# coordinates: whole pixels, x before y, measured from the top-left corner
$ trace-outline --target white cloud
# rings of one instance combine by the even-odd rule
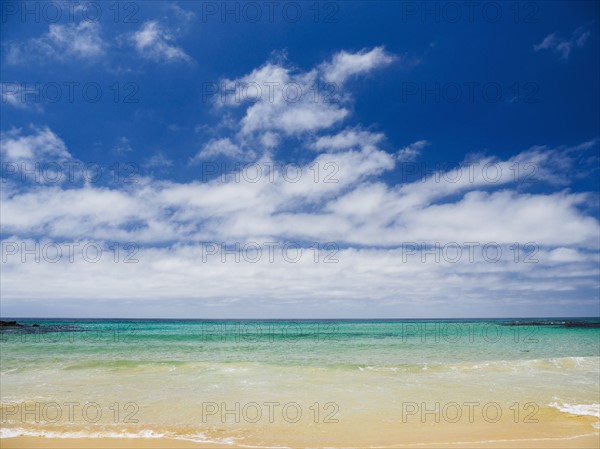
[[[0,152],[4,163],[26,163],[32,168],[37,162],[38,164],[51,161],[56,162],[60,162],[71,160],[72,156],[68,151],[64,141],[47,127],[40,128],[32,127],[32,134],[24,135],[22,129],[16,128],[0,134]]]
[[[105,54],[107,45],[102,38],[102,29],[100,23],[85,21],[76,24],[72,23],[64,25],[56,24],[51,24],[46,34],[38,38],[33,38],[23,43],[13,42],[8,43],[8,54],[6,60],[8,64],[19,64],[28,63],[32,60],[50,61],[67,61],[74,58],[79,60],[92,61],[98,60]]]
[[[422,151],[429,143],[425,140],[419,140],[399,150],[397,154],[397,157],[400,162],[413,162],[420,155]]]
[[[83,185],[82,172],[74,169],[84,165],[70,154],[64,141],[48,127],[39,127],[31,126],[28,133],[19,128],[13,128],[9,131],[0,133],[0,159],[2,159],[2,188],[19,192],[27,191],[33,186],[44,186],[69,183],[76,185]]]
[[[331,150],[336,151],[366,146],[374,146],[384,140],[384,135],[381,133],[374,133],[354,128],[348,128],[335,135],[328,135],[319,137],[311,147],[317,150]]]
[[[232,177],[205,182],[180,183],[148,180],[119,188],[111,189],[89,186],[67,189],[37,189],[25,192],[4,188],[2,226],[7,232],[26,233],[45,228],[49,238],[109,238],[115,236],[146,242],[183,241],[199,239],[221,239],[225,241],[243,241],[259,234],[273,239],[328,240],[354,245],[397,245],[407,241],[493,241],[504,244],[532,241],[540,244],[584,247],[597,245],[598,221],[578,210],[589,199],[586,194],[563,192],[528,194],[517,189],[522,187],[511,168],[528,160],[538,166],[537,182],[554,181],[552,159],[539,158],[539,150],[527,151],[507,160],[488,158],[473,160],[463,167],[461,177],[448,173],[389,187],[382,184],[372,184],[380,175],[395,168],[397,159],[394,155],[368,145],[360,149],[322,153],[300,166],[302,177],[291,182],[283,176],[281,169],[274,168],[273,176],[267,176],[268,161],[273,166],[277,161],[262,159],[256,162],[266,170],[258,181]],[[15,131],[3,148],[12,159],[32,158],[32,148],[42,147],[52,155],[68,156],[64,144],[47,128],[38,135],[21,137]],[[237,153],[239,149],[228,138],[207,143],[207,151]],[[482,168],[494,164],[493,183]],[[315,181],[315,167],[319,167],[320,175]],[[73,208],[72,204],[91,205]],[[328,173],[330,182],[323,182]]]
[[[174,45],[175,39],[173,34],[157,21],[147,21],[142,25],[138,31],[134,32],[129,35],[129,41],[141,57],[156,62],[175,62],[179,61],[192,62],[192,58],[182,49]]]
[[[153,168],[165,168],[173,166],[173,161],[167,158],[164,154],[159,152],[159,153],[155,154],[151,157],[145,160],[143,166],[150,169]]]
[[[318,81],[316,71],[303,72],[297,73],[290,68],[272,63],[268,63],[242,77],[234,80],[223,80],[222,85],[222,90],[235,91],[235,94],[217,98],[217,105],[232,107],[245,107],[245,114],[240,123],[240,132],[246,136],[267,131],[280,132],[290,135],[316,131],[330,127],[347,117],[350,112],[338,103],[331,103],[315,99],[312,91]]]
[[[27,110],[31,110],[42,113],[43,109],[39,104],[34,103],[33,98],[29,97],[22,83],[9,83],[0,83],[2,91],[2,104],[7,104],[18,109]]]
[[[64,49],[68,56],[74,55],[83,58],[92,58],[100,56],[104,53],[104,45],[100,35],[101,29],[99,23],[86,22],[82,22],[77,25],[50,25],[48,36],[51,41],[60,49]]]
[[[133,149],[128,138],[124,136],[122,136],[118,141],[116,145],[113,148],[113,152],[119,155],[121,155],[132,152],[134,150]]]
[[[218,131],[223,134],[205,143],[192,162],[223,156],[236,159],[251,158],[263,171],[258,180],[239,175],[177,182],[145,177],[132,184],[95,185],[91,183],[51,185],[6,183],[1,190],[0,221],[6,241],[33,242],[33,236],[43,234],[45,240],[87,243],[134,242],[141,247],[136,264],[115,263],[110,252],[100,263],[22,263],[14,256],[3,267],[2,297],[14,302],[23,299],[80,299],[92,284],[97,300],[191,300],[209,307],[245,301],[255,310],[284,303],[286,312],[324,306],[361,304],[367,312],[382,304],[424,311],[433,302],[459,314],[448,299],[460,297],[468,312],[486,310],[498,301],[514,305],[537,301],[585,303],[598,288],[598,220],[589,212],[590,194],[567,191],[577,154],[597,148],[598,138],[570,147],[534,147],[503,159],[491,156],[469,156],[460,171],[441,171],[413,181],[397,180],[397,166],[418,156],[428,141],[419,140],[394,153],[381,148],[387,137],[359,125],[348,127],[342,121],[351,114],[344,102],[352,100],[349,91],[336,103],[289,102],[276,98],[285,87],[274,88],[272,102],[266,92],[257,102],[218,101],[217,109],[229,114],[236,107],[242,108],[239,121]],[[263,242],[339,243],[338,263],[315,263],[311,252],[298,263],[263,258],[259,263],[221,263],[220,254],[204,262],[200,242],[246,243]],[[30,134],[16,128],[2,135],[3,160],[71,159],[65,143],[48,128],[34,128]],[[403,243],[434,244],[477,242],[498,244],[507,258],[498,263],[485,262],[480,251],[473,262],[437,263],[433,257],[421,261],[422,250],[410,261],[404,260]],[[297,71],[283,63],[268,63],[238,79],[226,82],[293,83],[308,87],[321,80],[319,70]],[[511,246],[516,242],[537,244],[539,262],[533,264],[513,263]],[[288,152],[301,154],[298,179],[287,171],[284,161],[276,158],[274,148],[294,145]],[[544,189],[527,190],[532,185],[515,178],[514,165],[525,168],[529,163],[535,168],[534,186],[545,185]],[[146,161],[147,168],[168,164],[160,153]],[[263,154],[251,153],[255,142]]]
[[[194,12],[186,10],[181,7],[176,3],[169,3],[167,7],[170,11],[172,11],[179,23],[185,24],[191,22],[195,19],[196,15]]]
[[[350,93],[336,89],[334,93],[320,87],[324,81],[339,80],[366,73],[380,66],[390,63],[394,58],[379,46],[369,51],[363,50],[357,53],[340,52],[334,56],[332,62],[322,64],[308,71],[301,71],[286,64],[285,56],[280,55],[277,62],[269,62],[247,74],[235,79],[224,79],[220,84],[220,94],[215,97],[215,105],[223,107],[244,107],[244,115],[240,121],[240,132],[244,137],[255,133],[274,132],[297,136],[306,133],[313,133],[330,128],[346,119],[351,113],[346,106],[352,99]]]
[[[231,177],[204,182],[176,182],[145,179],[128,186],[38,186],[26,191],[15,190],[10,183],[2,188],[1,224],[10,241],[23,241],[23,236],[42,230],[49,241],[135,242],[141,246],[137,265],[114,264],[111,251],[102,263],[22,264],[13,257],[3,267],[3,295],[12,299],[39,297],[77,298],[92,279],[98,287],[96,299],[195,299],[208,306],[241,300],[272,305],[284,301],[291,307],[308,307],[310,297],[319,297],[322,305],[334,301],[370,301],[406,305],[443,301],[449,289],[474,306],[501,299],[506,304],[538,299],[542,294],[546,304],[566,299],[564,295],[597,289],[599,221],[580,210],[589,201],[586,194],[561,191],[546,193],[523,193],[510,170],[516,161],[536,160],[539,182],[552,179],[552,156],[543,159],[539,146],[502,161],[489,157],[469,160],[472,168],[494,163],[504,172],[495,184],[485,180],[480,170],[466,171],[458,182],[442,176],[389,186],[377,177],[395,168],[397,157],[367,144],[359,150],[349,149],[320,154],[302,166],[303,178],[291,183],[276,168],[271,180],[267,172],[257,182]],[[243,244],[250,242],[335,242],[349,247],[336,253],[337,264],[315,263],[305,247],[305,257],[296,264],[280,259],[270,264],[265,257],[258,263],[222,261],[219,254],[203,262],[201,245],[193,242],[222,242]],[[479,242],[474,262],[467,262],[467,248],[459,263],[436,263],[432,254],[422,262],[420,251],[407,262],[399,246],[410,242],[436,244]],[[55,148],[49,153],[65,156],[65,147],[50,130],[40,131],[36,140],[14,130],[8,150],[13,157],[32,157],[26,147]],[[511,245],[535,242],[537,264],[513,264]],[[481,245],[493,242],[499,244],[506,257],[498,264],[482,260]],[[336,168],[332,183],[317,182],[310,167],[324,169],[327,162]],[[35,286],[20,280],[36,278]]]
[[[77,23],[59,24],[50,24],[46,33],[38,37],[32,38],[23,42],[13,41],[6,42],[6,63],[10,65],[25,64],[32,62],[41,62],[70,61],[74,59],[82,61],[95,62],[110,56],[107,51],[114,45],[120,46],[124,43],[130,44],[140,57],[156,62],[173,62],[182,61],[193,64],[193,59],[181,48],[176,43],[176,37],[183,32],[181,26],[187,26],[195,17],[194,13],[183,9],[176,4],[171,4],[167,8],[176,19],[176,26],[170,26],[156,20],[150,20],[143,23],[138,30],[127,34],[111,36],[107,39],[103,39],[103,32],[101,22],[81,21]],[[129,72],[131,68],[123,68],[119,63],[115,63],[117,72]]]
[[[276,147],[279,143],[280,139],[278,134],[273,132],[265,132],[260,138],[260,142],[262,146],[268,150],[270,150]]]
[[[556,36],[556,32],[551,34],[547,35],[540,44],[534,45],[534,51],[538,51],[542,49],[548,49],[553,48],[558,44],[559,40]]]
[[[228,138],[222,138],[220,139],[213,139],[206,143],[198,153],[191,159],[190,163],[194,164],[202,160],[223,156],[233,159],[242,159],[256,156],[252,150],[243,151],[239,146],[235,144]]]
[[[138,317],[148,309],[157,309],[161,317],[182,317],[181,311],[185,309],[187,317],[239,316],[240,310],[248,308],[255,311],[250,316],[263,318],[273,313],[279,316],[308,316],[325,310],[329,316],[340,317],[341,313],[386,317],[381,311],[409,316],[431,316],[435,304],[435,314],[458,317],[494,314],[496,306],[517,316],[524,306],[534,304],[539,311],[539,298],[544,297],[543,307],[549,308],[566,301],[570,310],[577,304],[592,304],[598,298],[587,298],[585,293],[597,288],[598,267],[597,260],[552,260],[539,253],[540,262],[535,264],[502,264],[486,263],[480,256],[471,264],[464,258],[458,263],[436,263],[431,255],[424,263],[417,258],[404,259],[402,250],[360,249],[342,249],[334,254],[337,263],[322,263],[327,253],[321,253],[319,263],[314,263],[312,251],[305,253],[297,263],[282,261],[280,245],[276,250],[273,264],[264,256],[256,263],[234,261],[232,254],[227,255],[226,263],[221,263],[221,253],[207,257],[201,245],[143,249],[134,255],[138,263],[115,263],[110,250],[96,263],[70,263],[63,258],[59,264],[39,263],[22,263],[13,255],[3,267],[3,308],[8,308],[21,301],[42,297],[27,304],[52,301],[55,309],[69,300],[77,301],[83,308],[92,306],[82,294],[94,285],[94,303],[119,304],[115,314],[133,314]],[[130,301],[132,310],[125,312],[124,300]],[[23,283],[21,279],[37,279],[34,283]],[[112,315],[113,306],[103,312]]]
[[[591,34],[591,32],[583,30],[585,29],[581,27],[574,31],[570,39],[564,39],[557,36],[557,33],[551,33],[544,38],[541,43],[533,46],[535,51],[544,50],[552,50],[560,54],[562,59],[568,59],[573,48],[578,47],[583,47]]]
[[[320,68],[326,81],[340,85],[344,83],[346,80],[355,75],[367,73],[379,67],[387,65],[394,61],[394,57],[386,52],[382,47],[376,47],[370,50],[364,49],[355,53],[351,53],[344,51],[337,53],[333,58],[331,62],[322,64]]]

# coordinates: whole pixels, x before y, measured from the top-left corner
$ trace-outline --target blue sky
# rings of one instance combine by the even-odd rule
[[[574,316],[599,315],[599,147],[599,6],[597,2],[456,3],[452,2],[282,2],[272,8],[262,2],[130,2],[52,3],[3,1],[1,18],[2,144],[2,316],[303,317]],[[222,259],[222,247],[260,245],[263,256],[257,261]],[[302,260],[290,263],[278,250],[290,242],[304,250]],[[91,264],[79,249],[86,244],[103,249],[102,257]],[[504,256],[493,262],[480,249],[492,243]],[[281,167],[299,168],[301,179],[292,183]],[[123,263],[126,243],[133,245],[136,263]],[[461,247],[463,256],[450,262],[447,245]],[[65,243],[80,242],[71,261],[65,254]],[[274,261],[267,260],[267,242],[278,242]],[[51,263],[44,247],[64,255]],[[260,178],[247,181],[256,165],[262,169]],[[48,168],[59,167],[63,176],[55,180]],[[240,177],[220,175],[239,167]],[[322,250],[317,261],[310,247],[315,244]],[[438,246],[439,261],[425,249]],[[332,247],[334,263],[322,262]]]

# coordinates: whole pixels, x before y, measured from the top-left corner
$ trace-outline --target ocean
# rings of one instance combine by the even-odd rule
[[[375,320],[167,320],[25,319],[11,318],[24,326],[0,328],[2,439],[18,436],[168,438],[251,447],[290,447],[321,446],[385,447],[440,442],[567,439],[599,432],[600,406],[600,328],[598,319]]]

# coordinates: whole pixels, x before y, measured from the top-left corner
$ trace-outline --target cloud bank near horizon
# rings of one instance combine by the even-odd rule
[[[424,139],[395,146],[382,131],[374,131],[371,123],[351,124],[354,78],[373,76],[402,59],[379,46],[353,52],[341,51],[306,72],[294,68],[286,59],[270,60],[243,76],[222,81],[228,87],[252,84],[273,86],[271,93],[243,102],[217,96],[212,107],[224,120],[218,136],[201,144],[189,160],[190,168],[217,158],[245,164],[252,177],[235,175],[186,181],[160,179],[148,174],[130,183],[95,183],[80,175],[58,181],[20,179],[18,171],[3,179],[0,210],[3,249],[2,274],[3,314],[15,314],[34,304],[45,310],[54,302],[89,304],[120,304],[132,311],[146,303],[157,313],[169,313],[170,304],[196,304],[202,314],[235,315],[235,310],[260,310],[280,316],[285,312],[298,316],[381,314],[394,310],[414,316],[482,316],[493,310],[541,310],[549,304],[561,310],[592,311],[598,299],[600,224],[588,207],[597,200],[597,193],[570,191],[577,157],[597,151],[600,142],[596,137],[574,146],[528,148],[503,159],[490,155],[467,155],[457,167],[407,179],[395,180],[408,167],[414,169],[423,151],[435,151],[435,144]],[[39,164],[76,165],[81,162],[68,150],[69,144],[47,125],[8,129],[1,136],[2,159],[17,168]],[[190,58],[183,50],[168,45],[171,38],[157,26],[147,22],[131,39],[140,55],[150,60]],[[290,100],[284,90],[293,85],[305,88],[330,81],[344,87],[332,101]],[[68,242],[79,242],[72,262],[65,254],[54,263],[42,248],[52,251]],[[289,160],[280,159],[278,150],[292,142],[302,161],[290,171]],[[92,36],[86,48],[70,49],[76,56],[99,57],[103,47]],[[87,244],[102,248],[104,257],[92,262],[79,252]],[[298,260],[279,250],[291,242],[304,253]],[[43,40],[61,44],[68,30],[60,30]],[[503,254],[498,259],[482,248],[488,244]],[[134,244],[115,254],[114,242]],[[251,249],[236,261],[235,246]],[[129,254],[137,263],[124,263]],[[263,255],[255,260],[258,245]]]

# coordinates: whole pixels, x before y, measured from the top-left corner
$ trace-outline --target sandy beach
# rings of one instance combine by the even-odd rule
[[[167,439],[121,439],[115,438],[77,439],[19,437],[0,440],[1,447],[7,449],[79,449],[83,448],[94,449],[160,449],[165,448],[174,449],[205,448],[209,449],[226,447],[231,448],[250,447],[233,445],[226,446],[214,443],[202,443],[187,441]],[[390,449],[395,448],[449,449],[458,447],[471,448],[521,449],[526,448],[554,448],[558,449],[577,448],[586,449],[598,448],[600,443],[600,436],[596,433],[583,436],[541,440],[468,441],[448,443],[398,444],[377,447]]]
[[[55,332],[47,334],[7,334],[2,344],[2,400],[0,406],[2,448],[191,448],[195,447],[262,448],[563,448],[598,448],[600,439],[597,393],[598,364],[597,328],[545,325],[530,329],[504,322],[451,323],[454,329],[468,326],[472,332],[463,340],[436,338],[445,323],[423,323],[424,333],[415,333],[414,324],[401,322],[358,321],[339,324],[333,340],[330,328],[315,340],[313,322],[296,322],[294,340],[285,332],[291,323],[252,323],[253,329],[262,326],[270,332],[261,339],[242,338],[237,325],[230,324],[216,334],[216,323],[167,321],[137,322],[136,339],[112,337],[125,323],[102,321],[71,323],[61,332],[64,322],[43,323]],[[482,337],[478,329],[492,330],[499,338],[493,343]],[[516,330],[529,336],[534,328],[536,340],[515,340]],[[92,341],[83,337],[92,332],[109,337]]]
[[[533,428],[504,420],[493,425],[477,424],[462,424],[457,426],[447,423],[416,424],[404,429],[401,435],[396,429],[374,425],[365,425],[362,429],[357,426],[346,426],[340,430],[297,429],[293,432],[272,433],[266,432],[261,439],[249,434],[241,441],[232,441],[227,444],[208,441],[204,442],[173,438],[70,438],[24,437],[6,438],[1,440],[1,447],[9,449],[56,449],[60,448],[69,449],[89,448],[94,449],[141,449],[168,448],[172,449],[205,448],[377,448],[385,449],[418,448],[426,449],[465,448],[501,448],[512,449],[535,448],[599,448],[600,432],[594,427],[595,417],[573,417],[572,419],[554,420],[541,427],[537,425]],[[373,434],[380,434],[380,438],[374,439]],[[294,440],[294,444],[285,443]]]
[[[600,0],[413,1],[321,0],[248,1],[230,0],[0,0],[0,449],[600,449]]]

